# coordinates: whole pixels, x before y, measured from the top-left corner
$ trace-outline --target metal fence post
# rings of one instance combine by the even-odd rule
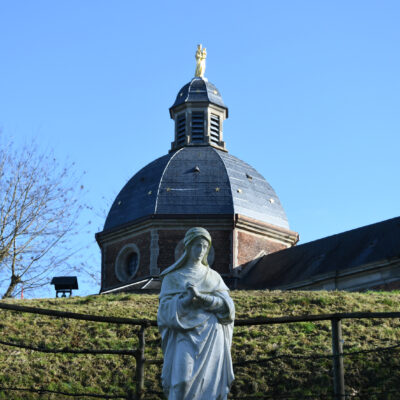
[[[341,320],[337,318],[331,319],[332,335],[332,341],[333,363],[334,394],[334,400],[341,400],[345,399],[344,373],[343,358],[343,344],[342,337]]]
[[[138,349],[136,357],[136,400],[142,400],[144,396],[144,369],[145,359],[144,355],[145,347],[145,332],[146,326],[142,324],[140,330],[138,333]]]

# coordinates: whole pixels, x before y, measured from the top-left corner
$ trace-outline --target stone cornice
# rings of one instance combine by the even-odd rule
[[[270,224],[265,223],[236,213],[235,220],[235,228],[239,229],[256,234],[264,236],[277,241],[283,243],[289,247],[294,246],[298,242],[299,238],[298,233],[293,231]]]
[[[136,233],[146,231],[150,229],[176,229],[189,228],[200,224],[201,225],[211,229],[231,229],[235,228],[266,237],[284,244],[290,247],[296,244],[299,240],[299,236],[296,232],[270,224],[265,223],[236,213],[234,220],[232,215],[185,215],[181,214],[175,215],[163,215],[153,215],[144,219],[137,220],[113,229],[96,233],[96,240],[100,246],[105,242],[115,241]]]
[[[168,214],[170,215],[154,215],[148,218],[134,221],[133,222],[111,230],[96,233],[96,240],[100,246],[104,243],[122,239],[133,234],[146,231],[152,229],[179,229],[186,228],[188,229],[194,226],[200,225],[210,229],[224,229],[228,230],[233,229],[234,223],[232,216],[228,215],[174,215]]]

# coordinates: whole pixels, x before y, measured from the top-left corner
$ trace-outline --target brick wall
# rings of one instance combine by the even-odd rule
[[[138,272],[135,279],[141,276],[145,276],[149,275],[150,253],[150,232],[145,232],[123,240],[105,246],[105,277],[102,285],[104,289],[121,284],[121,283],[117,278],[115,272],[115,260],[120,250],[127,244],[135,244],[139,248],[140,254],[140,263]]]
[[[138,272],[134,279],[150,275],[150,245],[151,237],[150,232],[145,232],[111,244],[105,244],[105,276],[102,277],[103,281],[103,290],[116,286],[121,284],[115,273],[115,265],[118,254],[123,247],[128,244],[134,244],[139,248],[140,254],[140,263]],[[227,230],[213,230],[209,229],[212,239],[215,254],[213,268],[221,274],[229,274],[232,263],[232,254],[231,231]],[[175,249],[179,242],[184,238],[187,228],[180,229],[158,229],[158,238],[159,251],[157,264],[161,271],[171,265],[175,262]],[[122,282],[124,284],[130,282]]]
[[[254,259],[261,251],[265,251],[266,255],[286,248],[285,244],[278,243],[260,235],[257,235],[238,230],[237,235],[238,240],[237,259],[237,266],[243,265]]]
[[[232,231],[224,230],[209,230],[212,238],[212,243],[214,248],[215,254],[215,259],[213,264],[213,268],[220,274],[226,274],[230,272],[232,268]]]
[[[186,231],[186,229],[182,230],[179,229],[175,230],[158,230],[159,240],[159,247],[158,266],[161,272],[175,262],[175,249],[180,240],[183,238]]]
[[[116,259],[121,249],[128,244],[135,244],[138,248],[140,252],[140,260],[139,269],[133,280],[150,275],[151,247],[151,234],[149,228],[145,227],[146,231],[142,233],[138,233],[126,239],[122,239],[110,244],[104,243],[104,269],[105,273],[102,279],[102,289],[105,290],[120,285],[128,284],[129,281],[123,282],[119,281],[116,275],[115,270]],[[158,236],[158,250],[157,243],[153,243],[153,262],[157,261],[157,265],[153,264],[153,267],[158,267],[161,272],[175,262],[175,249],[184,236],[189,227],[185,226],[168,229],[158,226],[158,228],[153,228]],[[243,265],[251,261],[263,250],[267,255],[287,247],[285,245],[271,240],[261,235],[252,234],[237,228],[237,266]],[[233,233],[232,229],[219,227],[214,225],[215,229],[209,228],[205,223],[204,226],[211,234],[214,251],[214,261],[211,267],[221,274],[226,275],[232,273],[233,259],[233,246],[232,241]]]

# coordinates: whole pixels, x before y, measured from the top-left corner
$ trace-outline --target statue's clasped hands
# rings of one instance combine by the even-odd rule
[[[185,295],[182,300],[182,305],[186,307],[187,306],[191,304],[194,300],[198,299],[203,305],[208,306],[212,303],[213,299],[212,296],[206,295],[200,293],[195,285],[190,282],[186,284],[186,288],[187,290]]]
[[[189,282],[186,286],[187,291],[190,295],[192,299],[195,298],[201,298],[202,295],[200,293],[195,285]]]

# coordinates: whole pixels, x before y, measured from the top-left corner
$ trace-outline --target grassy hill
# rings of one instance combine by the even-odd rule
[[[243,399],[253,396],[266,396],[263,398],[312,398],[317,399],[332,398],[332,383],[331,360],[327,358],[301,358],[321,354],[331,355],[330,321],[265,326],[235,327],[232,352],[234,362],[240,362],[250,359],[275,358],[269,362],[255,365],[240,365],[235,367],[236,379],[230,396]],[[57,394],[46,393],[38,394],[21,391],[3,391],[2,387],[27,388],[37,388],[72,393],[124,394],[134,387],[135,361],[132,356],[51,354],[13,347],[0,345],[0,399],[40,398],[51,399],[70,398]],[[35,347],[93,349],[134,349],[137,345],[136,328],[131,326],[81,321],[0,310],[1,341],[27,344]],[[236,319],[341,312],[355,312],[400,311],[400,292],[372,292],[368,293],[251,291],[247,292],[231,292],[236,306]],[[344,357],[346,390],[355,398],[370,399],[399,399],[399,394],[393,391],[400,387],[400,347],[392,350],[358,354]],[[6,300],[13,304],[99,315],[156,319],[158,300],[156,295],[120,294],[80,298],[29,300]],[[344,353],[349,352],[389,347],[400,343],[400,319],[379,319],[373,320],[343,320]],[[146,332],[146,355],[148,359],[162,358],[157,328],[148,328]],[[162,365],[147,365],[145,371],[145,386],[148,391],[161,392],[159,376]],[[150,399],[163,398],[149,392],[145,398]],[[291,355],[298,358],[288,358],[283,355]]]

